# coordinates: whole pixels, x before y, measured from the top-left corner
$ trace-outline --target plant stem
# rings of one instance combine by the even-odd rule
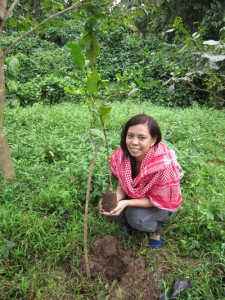
[[[109,181],[109,187],[111,191],[112,189],[112,179],[110,167],[109,158],[109,152],[108,141],[107,137],[106,130],[103,120],[99,111],[98,107],[95,105],[96,108],[100,119],[103,131],[105,144],[106,148],[107,164],[108,173]]]
[[[105,141],[106,148],[107,162],[108,174],[109,178],[109,182],[110,190],[112,190],[112,179],[110,167],[109,158],[109,154],[108,143],[106,131],[105,127],[103,123],[102,118],[101,120],[103,128],[103,132]]]
[[[92,160],[89,172],[88,180],[87,184],[86,199],[85,207],[84,222],[84,256],[86,272],[87,276],[90,277],[90,269],[88,255],[88,244],[87,237],[88,219],[88,208],[89,204],[90,192],[92,176],[96,159],[98,151],[102,141],[100,141],[98,145],[95,144],[95,153]]]

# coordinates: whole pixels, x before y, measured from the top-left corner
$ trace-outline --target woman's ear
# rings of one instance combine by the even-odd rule
[[[156,142],[156,138],[154,138],[152,144],[149,146],[153,147],[154,146]]]

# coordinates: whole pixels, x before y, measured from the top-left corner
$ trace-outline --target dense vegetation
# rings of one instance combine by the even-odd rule
[[[109,18],[106,13],[103,18],[93,7],[89,10],[69,13],[55,22],[23,40],[11,51],[6,60],[7,92],[7,101],[11,106],[15,106],[17,102],[23,106],[41,102],[53,104],[64,101],[82,102],[81,91],[82,85],[75,77],[82,76],[74,66],[72,57],[67,46],[68,42],[75,42],[85,49],[88,35],[92,31],[97,41],[96,47],[100,47],[100,52],[96,49],[96,63],[101,79],[105,82],[98,97],[113,100],[125,99],[131,90],[137,89],[135,96],[139,99],[150,99],[159,105],[188,107],[195,102],[204,105],[220,108],[224,106],[225,91],[224,82],[224,66],[225,62],[224,49],[224,24],[219,1],[214,4],[205,3],[194,6],[198,12],[194,23],[193,11],[190,15],[191,8],[184,0],[182,5],[175,4],[176,0],[161,7],[140,6],[123,9],[119,6],[114,7]],[[3,41],[4,48],[10,44],[19,33],[9,27]],[[140,26],[149,29],[145,34],[138,30]],[[152,22],[145,19],[151,15]],[[185,12],[189,19],[184,18]],[[211,40],[214,33],[214,41]],[[148,14],[143,13],[148,10]],[[215,12],[213,16],[209,14]],[[160,20],[164,16],[163,22]]]
[[[100,280],[93,283],[86,292],[82,294],[82,286],[87,285],[86,279],[80,275],[78,263],[82,253],[83,241],[83,219],[88,172],[94,151],[94,147],[90,140],[88,130],[92,125],[92,118],[86,105],[74,104],[60,104],[47,108],[39,104],[29,108],[6,109],[6,127],[17,174],[17,181],[14,185],[0,181],[1,213],[1,299],[72,299],[106,299],[107,293]],[[163,290],[163,285],[169,286],[174,279],[187,278],[192,280],[193,286],[182,299],[221,299],[224,292],[224,235],[224,197],[225,189],[223,183],[225,179],[224,164],[225,160],[224,149],[224,112],[202,109],[196,106],[188,109],[171,109],[155,106],[149,102],[134,103],[130,102],[114,103],[108,132],[110,153],[118,146],[121,127],[129,116],[143,112],[153,115],[158,121],[162,129],[164,141],[178,152],[180,162],[186,174],[182,180],[182,188],[184,203],[179,213],[164,227],[163,234],[165,241],[164,254],[170,267],[166,277],[157,278],[157,283]],[[107,171],[105,149],[102,145],[97,158],[91,191],[91,197],[88,233],[90,246],[98,237],[108,234],[118,235],[119,226],[106,222],[98,213],[98,202],[102,190],[107,187]],[[133,250],[137,256],[145,257],[150,274],[156,274],[162,265],[158,261],[151,261],[152,253],[144,251],[147,241],[141,236],[128,239],[124,245]],[[71,274],[66,271],[66,266],[69,261],[73,266]],[[188,265],[182,265],[188,259]]]
[[[6,107],[4,117],[4,125],[8,138],[18,180],[12,184],[0,178],[0,254],[0,299],[108,299],[111,287],[104,285],[101,279],[90,281],[80,273],[79,260],[83,253],[83,220],[88,173],[94,151],[94,146],[89,135],[89,128],[100,127],[90,102],[94,100],[98,105],[107,103],[112,105],[110,120],[107,127],[110,154],[118,146],[122,124],[132,115],[143,112],[154,116],[161,126],[164,141],[177,151],[185,175],[182,181],[183,205],[178,213],[164,228],[165,246],[155,255],[145,250],[147,241],[142,235],[128,238],[124,243],[125,247],[134,251],[136,257],[145,257],[148,274],[161,289],[168,288],[176,278],[189,278],[192,282],[192,287],[178,299],[223,299],[225,292],[225,230],[224,226],[225,164],[224,106],[225,92],[224,78],[225,62],[224,47],[225,36],[222,1],[163,1],[122,1],[109,12],[109,1],[102,1],[104,9],[99,14],[99,7],[88,4],[49,23],[19,42],[8,54],[5,59],[6,91]],[[19,4],[4,30],[2,46],[5,50],[13,40],[35,24],[39,15],[43,19],[53,11],[60,10],[77,1],[23,0]],[[97,157],[91,189],[88,225],[88,237],[89,247],[98,238],[107,234],[118,236],[119,226],[105,221],[98,213],[98,203],[102,190],[108,186],[108,180],[105,148],[102,144]],[[80,61],[72,54],[70,42],[80,46]],[[87,79],[94,67],[98,70],[95,85]],[[85,73],[81,62],[84,57],[90,59],[85,61]],[[167,271],[161,272],[164,267]]]

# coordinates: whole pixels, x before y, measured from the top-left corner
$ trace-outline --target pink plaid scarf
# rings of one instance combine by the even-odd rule
[[[170,211],[176,211],[182,202],[182,197],[180,189],[180,175],[179,171],[180,167],[177,161],[177,157],[174,151],[169,148],[168,146],[161,142],[157,145],[149,148],[149,150],[142,161],[139,174],[133,179],[132,176],[130,157],[124,157],[123,151],[120,147],[113,153],[110,159],[110,164],[112,173],[119,181],[125,192],[129,198],[136,199],[145,197],[149,197],[153,206]]]

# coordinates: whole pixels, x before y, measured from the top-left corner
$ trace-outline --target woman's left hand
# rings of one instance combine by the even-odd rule
[[[127,200],[122,200],[117,202],[117,206],[112,210],[110,212],[102,211],[101,213],[107,216],[116,216],[120,215],[120,214],[127,206]]]

